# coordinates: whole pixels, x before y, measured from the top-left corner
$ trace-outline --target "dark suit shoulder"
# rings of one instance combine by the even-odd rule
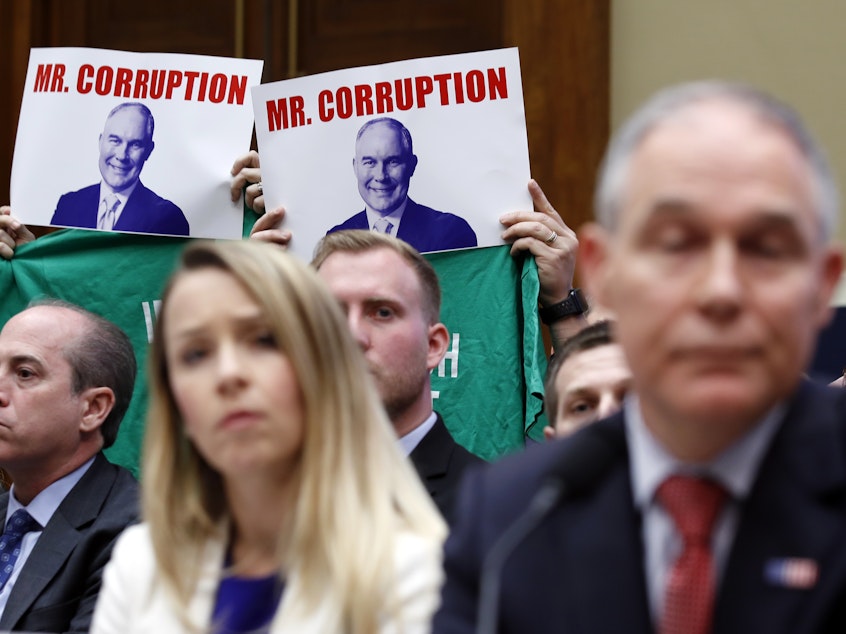
[[[437,210],[420,204],[409,198],[400,224],[398,236],[411,244],[421,252],[426,252],[474,247],[478,244],[476,234],[465,219],[455,214]]]
[[[421,440],[409,456],[425,486],[444,517],[449,521],[451,520],[455,497],[465,470],[471,466],[484,464],[483,460],[456,443],[447,429],[440,415],[438,415],[435,424]]]
[[[344,221],[343,223],[336,225],[327,231],[327,234],[342,230],[359,229],[368,229],[369,227],[366,214],[366,211],[361,211]]]
[[[90,228],[95,227],[100,184],[94,184],[81,189],[63,194],[57,203],[56,209],[51,219],[51,224]]]
[[[160,196],[145,186],[139,181],[115,227],[117,230],[155,233],[187,236],[190,232],[189,224],[181,209],[171,201]]]
[[[126,527],[139,519],[139,485],[129,471],[111,463],[100,453],[89,468],[67,495],[48,522],[19,575],[0,621],[0,629],[61,632],[88,632],[101,583],[103,569],[108,561],[117,538]]]

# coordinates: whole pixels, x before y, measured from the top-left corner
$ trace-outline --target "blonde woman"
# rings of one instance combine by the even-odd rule
[[[396,440],[339,306],[310,269],[271,245],[244,242],[198,243],[188,246],[164,293],[149,361],[150,402],[142,468],[144,523],[123,533],[107,568],[92,627],[94,634],[126,634],[132,632],[270,632],[375,634],[428,632],[442,580],[440,553],[446,528],[412,469],[395,446]]]

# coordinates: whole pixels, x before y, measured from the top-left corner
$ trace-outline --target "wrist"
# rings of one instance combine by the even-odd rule
[[[570,290],[566,298],[560,302],[539,308],[539,317],[544,324],[550,325],[561,320],[577,317],[581,317],[588,311],[589,307],[588,303],[580,288],[575,288]]]

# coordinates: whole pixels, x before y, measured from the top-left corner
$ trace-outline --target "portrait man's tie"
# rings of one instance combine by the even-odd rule
[[[670,477],[662,483],[657,492],[658,499],[671,516],[682,538],[684,548],[669,573],[666,587],[664,608],[660,626],[660,634],[707,634],[710,630],[712,621],[716,579],[711,547],[711,538],[714,525],[727,497],[726,490],[712,480],[677,475]]]
[[[374,224],[373,230],[377,232],[382,233],[390,234],[393,228],[393,224],[384,217],[378,219]]]
[[[112,194],[107,194],[101,203],[98,224],[98,229],[111,230],[114,228],[116,210],[120,203],[120,201],[116,195]]]

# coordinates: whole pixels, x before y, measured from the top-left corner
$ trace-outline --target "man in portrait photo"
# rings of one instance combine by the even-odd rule
[[[140,180],[140,174],[155,145],[153,141],[154,121],[152,114],[145,105],[135,102],[118,104],[109,114],[99,139],[99,170],[102,177],[101,182],[61,196],[51,220],[51,225],[174,235],[189,235],[189,224],[179,207],[148,189]]]
[[[326,233],[347,229],[368,229],[392,235],[409,243],[421,252],[427,252],[465,248],[478,246],[476,234],[466,220],[454,214],[438,211],[417,203],[408,196],[409,183],[419,160],[413,152],[411,135],[406,127],[395,119],[384,117],[367,121],[357,132],[353,165],[360,193],[366,208]]]

